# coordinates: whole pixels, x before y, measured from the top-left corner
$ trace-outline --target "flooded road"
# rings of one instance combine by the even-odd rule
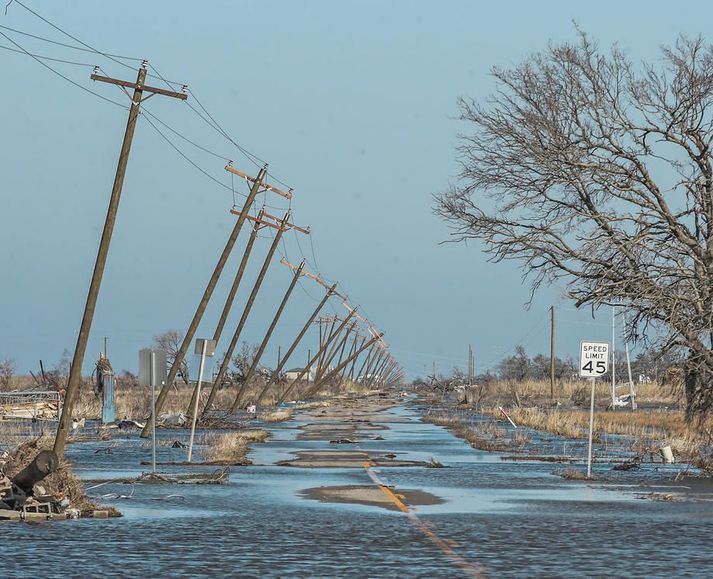
[[[658,502],[640,499],[642,473],[622,473],[612,482],[567,481],[553,474],[558,464],[501,460],[501,454],[476,450],[441,427],[421,422],[417,410],[402,403],[375,400],[357,405],[298,411],[292,421],[266,426],[273,434],[267,443],[253,445],[253,467],[235,467],[225,485],[156,485],[100,483],[109,478],[132,478],[142,473],[141,460],[150,460],[150,447],[135,435],[106,451],[107,442],[74,443],[67,453],[92,494],[123,511],[123,519],[3,525],[0,568],[7,577],[64,576],[183,576],[306,577],[363,576],[402,577],[464,576],[467,572],[385,495],[369,476],[368,468],[407,505],[410,497],[420,497],[411,512],[462,561],[489,576],[530,577],[612,576],[643,577],[670,575],[701,577],[713,575],[710,541],[713,531],[713,503],[700,501]],[[160,461],[183,460],[186,450],[160,447]],[[160,431],[164,439],[186,438],[185,431]],[[658,472],[649,482],[664,485],[669,477]],[[171,467],[160,471],[185,473],[187,467]],[[430,468],[431,458],[447,468]],[[310,463],[299,464],[300,454],[310,457]],[[334,486],[352,489],[341,496]]]

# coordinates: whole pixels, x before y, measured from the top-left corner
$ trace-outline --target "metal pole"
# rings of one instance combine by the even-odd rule
[[[139,69],[130,109],[128,119],[102,235],[96,259],[71,365],[67,388],[54,444],[54,451],[59,458],[63,457],[65,445],[74,406],[80,387],[82,367],[105,266],[118,210],[129,156],[139,112],[147,70],[143,66]]]
[[[616,329],[615,325],[616,307],[612,305],[612,380],[611,387],[612,407],[612,411],[615,411],[616,407],[615,405],[616,395],[616,384],[615,380],[616,372],[615,348],[616,338]]]
[[[187,461],[192,463],[192,455],[198,410],[198,404],[200,396],[200,391],[202,380],[205,362],[208,340],[203,340],[201,352],[201,356],[199,368],[199,373],[197,385],[198,394],[193,412],[192,424],[189,445]]]
[[[176,355],[166,380],[161,389],[157,399],[156,412],[161,411],[166,397],[182,363],[199,325],[209,301],[246,218],[264,177],[267,171],[267,164],[260,171],[248,195],[240,215],[233,228],[197,308],[185,337]],[[147,437],[149,428],[148,423],[141,433],[141,437]]]
[[[555,396],[555,385],[556,387],[555,378],[555,312],[554,305],[551,305],[550,309],[551,315],[551,329],[550,352],[550,388],[551,400],[554,400]]]
[[[261,343],[246,374],[244,381],[240,388],[233,405],[230,412],[235,412],[241,401],[244,393],[259,364],[261,358],[266,348],[270,338],[293,291],[298,281],[304,267],[305,262],[303,261],[295,271],[293,277],[289,286]]]
[[[588,450],[587,473],[587,479],[591,478],[592,450],[593,431],[594,411],[595,389],[595,382],[596,378],[592,377],[591,380],[591,391],[590,414],[589,427]]]
[[[271,385],[277,381],[283,368],[303,337],[327,301],[332,296],[337,284],[333,284],[327,291],[325,295],[317,306],[308,320],[286,353],[284,357],[281,358],[280,362],[260,394],[257,399],[256,405],[259,405]],[[310,358],[310,354],[308,350],[308,362]]]
[[[236,329],[227,350],[218,373],[213,383],[211,391],[206,405],[206,409],[210,408],[214,398],[223,381],[239,338],[252,308],[254,302],[278,245],[284,231],[284,226],[289,216],[288,212],[283,219],[268,252],[254,285]]]
[[[151,417],[152,427],[152,473],[156,473],[156,432],[155,423],[156,417],[155,413],[156,395],[155,388],[156,384],[155,376],[156,378],[155,367],[155,352],[151,349],[150,372],[150,377],[152,400],[152,413]]]

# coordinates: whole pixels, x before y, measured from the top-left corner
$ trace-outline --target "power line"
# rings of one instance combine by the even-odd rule
[[[0,48],[6,50],[24,55],[32,56],[39,59],[57,62],[67,64],[92,68],[96,65],[92,65],[94,64],[66,60],[33,53],[26,52],[22,50],[2,45],[0,45]]]
[[[141,62],[144,59],[123,56],[106,53],[102,53],[92,48],[84,48],[50,39],[23,31],[2,25],[0,25],[0,28],[11,32],[29,37],[38,40],[79,51],[80,51],[118,58],[137,61]],[[129,66],[128,64],[123,66]]]
[[[148,110],[144,106],[143,112],[147,114],[157,122],[177,136],[200,150],[226,162],[230,161],[229,157],[222,155],[204,147],[190,139],[163,121],[156,115]]]
[[[222,187],[230,191],[232,191],[231,187],[222,182],[201,167],[191,159],[172,142],[151,120],[148,116],[144,115],[145,119],[154,130],[182,157],[195,168],[207,177]],[[247,195],[241,193],[237,193],[243,197],[247,197]]]
[[[126,110],[129,110],[127,106],[104,96],[85,87],[48,65],[40,58],[32,54],[2,31],[0,31],[0,35],[10,42],[24,53],[49,70],[56,75],[73,85],[88,93],[93,95],[105,101],[120,107]]]
[[[50,26],[66,36],[90,50],[107,58],[120,65],[133,70],[134,67],[123,62],[118,58],[122,58],[128,60],[141,61],[144,59],[134,58],[135,57],[116,56],[103,52],[84,42],[78,38],[67,32],[27,6],[19,0],[15,0],[17,3],[35,16]]]

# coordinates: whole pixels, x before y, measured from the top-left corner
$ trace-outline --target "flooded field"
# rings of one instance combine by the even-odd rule
[[[374,400],[360,404],[298,411],[292,421],[262,425],[273,434],[266,443],[253,445],[252,466],[232,468],[227,485],[125,484],[111,481],[134,478],[146,470],[139,462],[151,460],[151,446],[135,434],[108,441],[89,441],[70,444],[67,453],[90,493],[123,512],[121,519],[2,525],[3,555],[0,565],[4,576],[35,577],[38,564],[50,575],[55,568],[58,576],[134,576],[147,573],[163,576],[351,576],[418,577],[480,575],[525,577],[536,576],[710,576],[709,538],[713,532],[713,502],[708,501],[710,488],[690,478],[678,483],[671,482],[679,467],[646,464],[640,471],[612,472],[610,464],[595,464],[600,481],[568,481],[552,473],[561,465],[535,461],[502,460],[501,453],[479,451],[441,427],[420,421],[422,409],[402,402]],[[580,443],[547,436],[546,441],[558,455],[567,443],[567,454],[580,459],[585,455]],[[185,449],[159,446],[159,462],[184,461]],[[214,472],[215,467],[160,467],[161,473]],[[671,493],[683,499],[663,502],[640,498],[652,492]],[[163,440],[186,440],[189,434],[183,430],[160,430]],[[301,465],[291,462],[301,456],[313,459]],[[410,506],[407,514],[398,503]]]

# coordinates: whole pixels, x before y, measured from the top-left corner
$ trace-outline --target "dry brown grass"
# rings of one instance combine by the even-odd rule
[[[269,412],[259,414],[257,418],[262,421],[271,423],[287,421],[292,417],[294,411],[287,409],[282,409]]]
[[[212,434],[206,435],[203,442],[206,446],[201,453],[202,458],[204,462],[213,464],[236,465],[248,465],[252,462],[246,457],[249,450],[248,443],[255,442],[264,442],[269,437],[269,433],[264,430],[252,430],[240,432],[232,432],[221,434]]]
[[[470,443],[473,447],[481,450],[502,452],[511,451],[514,447],[521,448],[530,440],[515,436],[509,437],[506,430],[493,422],[482,423],[475,425],[466,423],[465,418],[443,412],[424,415],[422,421],[445,427],[457,437],[465,440]]]
[[[713,418],[702,424],[686,422],[684,413],[680,411],[641,411],[632,412],[619,410],[594,413],[594,431],[630,436],[633,440],[633,448],[643,452],[657,452],[662,445],[669,444],[677,457],[694,462],[705,468],[705,461],[701,462],[703,449],[713,442]],[[588,436],[589,422],[589,412],[582,410],[527,408],[512,407],[508,412],[516,424],[570,438],[584,438]],[[496,408],[488,410],[492,415],[499,417],[501,412]]]
[[[527,406],[536,403],[546,402],[550,400],[550,384],[548,380],[526,380],[522,381],[495,381],[488,384],[480,403],[488,405],[504,404],[522,406]],[[683,401],[683,391],[679,388],[675,388],[657,383],[635,383],[636,399],[639,404],[649,404],[673,407],[677,406],[682,407]],[[577,405],[585,406],[589,404],[590,383],[583,380],[561,380],[556,383],[555,400],[565,404],[573,403]],[[607,388],[600,386],[597,399],[603,402],[607,400],[609,395]],[[618,390],[619,394],[628,394],[628,386],[621,385]]]

